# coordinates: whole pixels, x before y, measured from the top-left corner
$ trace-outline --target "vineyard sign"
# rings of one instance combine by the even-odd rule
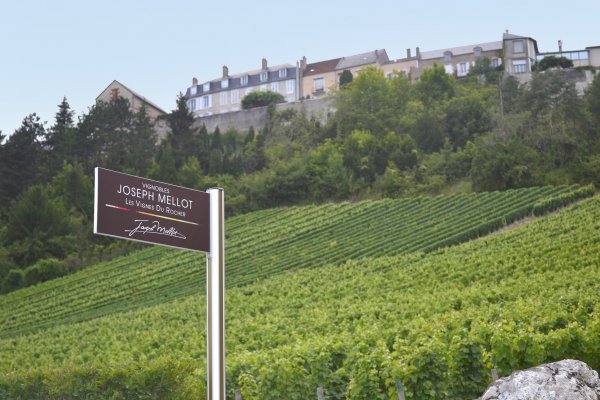
[[[210,197],[208,193],[177,186],[96,167],[95,179],[94,233],[167,246],[205,252],[210,252]]]
[[[95,175],[94,233],[132,240],[202,252],[206,252],[207,286],[207,400],[225,400],[225,327],[224,268],[224,191],[217,187],[204,192],[96,167]]]

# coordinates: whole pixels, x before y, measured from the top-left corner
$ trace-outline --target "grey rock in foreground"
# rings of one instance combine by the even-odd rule
[[[600,380],[597,372],[593,370],[583,362],[575,360],[565,360],[542,365],[525,370],[515,372],[508,377],[496,380],[485,392],[481,400],[600,400]]]

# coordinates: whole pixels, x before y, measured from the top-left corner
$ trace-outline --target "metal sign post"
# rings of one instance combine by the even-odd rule
[[[206,286],[207,312],[207,384],[208,400],[225,400],[225,350],[224,251],[224,190],[219,188],[213,188],[203,192],[145,178],[130,175],[101,168],[95,168],[94,233],[125,239],[202,252],[207,253],[207,282]]]
[[[212,188],[207,191],[210,195],[210,252],[207,256],[207,363],[207,400],[225,400],[225,309],[224,292],[225,288],[224,261],[224,191],[219,188]]]

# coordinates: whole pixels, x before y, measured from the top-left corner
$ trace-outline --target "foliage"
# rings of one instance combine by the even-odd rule
[[[170,131],[166,141],[171,147],[175,168],[179,168],[185,161],[188,157],[194,155],[194,151],[199,145],[196,131],[193,127],[194,121],[194,114],[187,108],[186,99],[181,93],[177,99],[177,108],[170,113],[166,118],[170,128]]]
[[[395,398],[395,380],[402,381],[407,399],[477,398],[490,381],[490,370],[495,367],[503,377],[517,370],[557,359],[574,358],[586,362],[594,369],[600,368],[600,328],[597,286],[600,243],[596,239],[600,218],[600,200],[596,197],[562,212],[499,234],[427,254],[419,252],[392,257],[363,258],[324,266],[315,259],[314,267],[229,289],[227,300],[227,397],[233,397],[235,388],[240,388],[245,398],[313,398],[317,385],[322,385],[329,399]],[[116,313],[79,324],[67,323],[40,332],[20,335],[0,340],[0,397],[11,398],[89,398],[197,398],[203,396],[205,369],[203,295],[193,294],[185,298],[126,313]],[[263,210],[244,222],[246,229],[268,214]],[[145,255],[148,267],[155,265],[156,249],[148,249]],[[198,292],[197,257],[194,261],[194,290]],[[93,275],[89,269],[82,273],[98,278],[107,270],[101,267]],[[144,291],[144,283],[131,279],[129,285]],[[525,202],[530,192],[522,192],[518,198]],[[489,193],[486,201],[493,202],[496,194]],[[363,237],[377,229],[362,230]],[[328,212],[349,212],[329,207]],[[46,289],[57,283],[46,282]]]
[[[31,114],[23,119],[22,125],[10,136],[2,146],[0,154],[0,174],[2,178],[0,182],[0,207],[4,207],[31,185],[35,183],[38,178],[38,168],[40,167],[42,159],[42,148],[41,141],[45,135],[45,129],[39,117],[35,114]]]
[[[349,70],[343,70],[339,77],[339,84],[340,88],[345,88],[348,84],[352,82],[353,78],[353,73]]]
[[[568,68],[573,68],[573,61],[563,56],[558,57],[551,55],[545,56],[542,60],[538,61],[534,66],[534,71],[545,71],[549,69],[555,68],[559,68],[563,69]]]
[[[234,217],[226,221],[227,262],[226,284],[228,288],[244,286],[270,276],[323,263],[337,264],[359,257],[407,254],[416,251],[430,251],[476,238],[531,214],[533,205],[540,200],[578,189],[564,186],[524,189],[502,192],[449,196],[425,197],[299,207],[269,209]],[[202,258],[195,253],[175,251],[154,246],[125,257],[91,266],[81,274],[76,274],[51,283],[49,287],[32,287],[0,299],[0,308],[11,318],[0,319],[0,337],[34,332],[40,328],[93,318],[108,314],[156,304],[197,293],[199,279],[205,279],[205,269],[197,270]],[[204,187],[221,186],[227,189],[231,182],[225,179],[201,182]],[[265,183],[275,195],[283,194],[270,186],[278,178],[269,176]]]
[[[249,109],[257,107],[263,107],[280,103],[285,102],[285,98],[279,93],[274,92],[270,91],[265,91],[261,90],[259,91],[254,91],[246,95],[242,100],[242,109]]]

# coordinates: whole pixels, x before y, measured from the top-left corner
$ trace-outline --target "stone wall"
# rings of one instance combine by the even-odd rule
[[[264,127],[267,120],[267,107],[256,108],[196,118],[194,124],[195,127],[201,127],[204,123],[209,133],[213,133],[217,125],[222,133],[226,132],[228,129],[233,128],[241,132],[247,131],[251,127],[258,131]],[[288,109],[294,109],[299,112],[304,111],[308,117],[314,117],[324,123],[327,119],[334,111],[333,104],[330,99],[310,99],[287,103],[283,103],[276,105],[276,110],[280,111]]]

